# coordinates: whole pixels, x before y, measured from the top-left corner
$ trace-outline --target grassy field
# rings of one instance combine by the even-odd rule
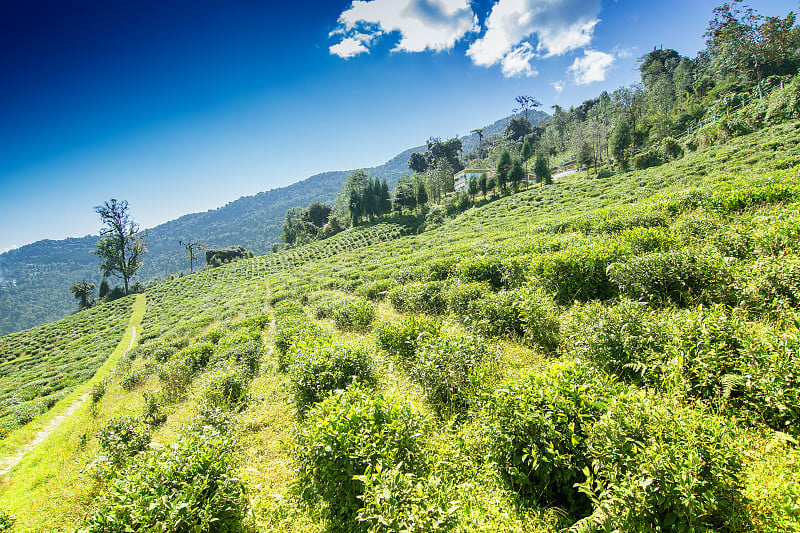
[[[55,406],[54,413],[77,395],[91,392],[91,399],[38,449],[13,470],[0,488],[0,505],[15,514],[19,531],[94,531],[153,530],[156,523],[169,530],[340,531],[612,531],[800,531],[800,452],[797,447],[800,391],[800,214],[797,151],[800,123],[789,122],[694,151],[664,166],[599,179],[588,173],[573,174],[549,186],[483,199],[462,213],[434,212],[414,224],[397,221],[352,230],[312,245],[202,271],[154,286],[135,302],[126,299],[106,320],[98,309],[87,322],[102,331],[117,331],[117,350],[100,370]],[[1,343],[47,354],[54,336],[33,330],[0,339]],[[123,358],[118,348],[128,346],[119,328],[140,323],[137,348]],[[55,356],[35,364],[43,374],[60,362]],[[11,432],[2,445],[10,451],[21,443]],[[16,431],[32,434],[40,418]],[[63,321],[48,325],[51,331],[68,328]]]

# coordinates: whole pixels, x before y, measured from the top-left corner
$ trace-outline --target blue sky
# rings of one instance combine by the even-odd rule
[[[465,134],[512,112],[516,95],[529,94],[540,100],[547,111],[554,103],[567,107],[638,79],[637,57],[660,45],[692,57],[704,47],[702,35],[717,3],[705,0],[664,2],[576,0],[390,0],[297,2],[182,0],[72,0],[8,0],[0,6],[0,252],[41,239],[96,234],[100,224],[93,207],[112,197],[128,200],[133,217],[146,228],[188,213],[216,208],[239,197],[296,182],[318,172],[374,166],[434,135],[443,138]],[[792,0],[759,0],[754,7],[766,15],[784,15],[798,4]]]

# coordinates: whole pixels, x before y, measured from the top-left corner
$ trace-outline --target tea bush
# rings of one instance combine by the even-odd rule
[[[153,452],[145,460],[135,461],[111,481],[108,491],[97,498],[83,530],[87,533],[105,533],[137,531],[164,531],[202,533],[244,531],[242,522],[248,505],[245,486],[234,471],[235,457],[232,441],[218,432],[208,429],[200,433],[190,433],[179,438],[177,442]]]
[[[213,370],[209,375],[205,377],[201,399],[206,405],[218,407],[229,410],[241,410],[247,400],[247,389],[248,385],[247,370],[229,363]]]
[[[658,305],[671,304],[685,306],[697,301],[719,301],[725,297],[723,291],[727,284],[729,277],[720,257],[706,254],[698,250],[687,249],[650,254],[631,258],[623,262],[617,262],[608,266],[608,278],[619,287],[620,293],[637,300],[645,301]]]
[[[790,311],[800,307],[800,257],[793,255],[788,255],[776,259],[764,258],[748,266],[742,280],[744,287],[742,298],[744,305],[754,312],[767,314],[776,318],[785,315]]]
[[[333,321],[337,328],[343,331],[354,331],[361,332],[368,331],[375,319],[376,310],[375,305],[364,299],[358,297],[342,299],[339,303],[333,313]]]
[[[372,301],[383,301],[394,283],[391,279],[381,279],[365,283],[358,287],[355,292],[356,295]]]
[[[150,442],[151,436],[148,430],[142,427],[138,420],[130,416],[124,415],[111,419],[96,435],[100,447],[110,464],[116,467],[124,465],[129,458],[147,449]]]
[[[15,515],[11,514],[8,510],[4,508],[0,508],[0,532],[7,531],[12,531],[14,526],[16,523],[16,519]]]
[[[496,347],[490,346],[480,337],[447,335],[448,336],[430,336],[420,344],[409,370],[412,379],[421,385],[428,400],[437,414],[442,417],[465,414],[468,409],[475,406],[478,395],[482,389],[489,389],[495,378],[499,352]]]
[[[108,378],[104,378],[104,379],[97,381],[93,386],[90,392],[90,396],[92,403],[97,403],[104,395],[106,391],[109,380]]]
[[[587,455],[586,441],[591,425],[605,413],[608,403],[618,392],[619,387],[605,374],[585,364],[569,363],[554,365],[547,374],[533,374],[517,382],[499,385],[480,414],[479,424],[484,441],[486,457],[494,463],[507,487],[525,499],[537,501],[540,505],[556,505],[576,516],[586,514],[590,507],[588,498],[574,487],[585,480],[584,469],[591,468],[591,457]]]
[[[376,380],[369,351],[363,347],[339,342],[330,344],[324,344],[296,354],[289,370],[289,387],[299,412],[303,413],[314,404],[323,400],[332,392],[345,389],[355,382],[368,387],[374,385]]]
[[[412,364],[419,345],[424,342],[427,337],[439,335],[441,324],[434,319],[422,316],[411,316],[397,323],[386,321],[382,322],[375,328],[376,342],[378,347],[390,354],[406,365]]]
[[[449,531],[457,525],[460,502],[454,499],[453,486],[436,474],[421,477],[405,471],[400,467],[385,467],[379,464],[374,469],[368,468],[365,474],[358,479],[364,483],[364,490],[361,499],[364,503],[356,518],[366,526],[366,530],[372,533],[391,531],[397,532],[406,531],[432,532]]]
[[[444,313],[446,309],[446,301],[443,292],[446,287],[445,282],[435,281],[429,282],[411,282],[404,285],[397,286],[390,290],[388,294],[388,298],[394,309],[400,312],[415,313],[425,313],[433,315],[438,315]]]
[[[713,531],[728,530],[728,518],[741,507],[740,485],[741,457],[736,441],[736,428],[723,418],[683,405],[679,400],[659,397],[643,392],[625,394],[612,403],[608,411],[591,427],[587,441],[588,454],[592,459],[593,472],[589,480],[582,484],[582,490],[591,496],[596,509],[591,520],[603,531]]]
[[[291,447],[297,474],[293,489],[306,503],[315,507],[324,502],[322,511],[334,530],[353,530],[357,528],[357,515],[363,504],[365,485],[362,477],[369,470],[373,471],[380,465],[385,468],[396,466],[404,472],[420,475],[425,474],[427,459],[421,440],[426,430],[427,421],[415,407],[381,395],[373,395],[359,388],[350,388],[345,392],[331,396],[308,411],[305,422],[297,431]]]
[[[463,259],[452,267],[452,276],[466,282],[485,282],[490,284],[495,290],[514,287],[524,282],[525,278],[524,266],[521,261],[515,258],[503,258],[499,256],[483,256]]]
[[[167,419],[167,415],[163,412],[162,405],[164,400],[158,392],[154,393],[146,391],[142,393],[144,402],[142,410],[141,420],[151,428],[155,428],[165,423]]]
[[[469,315],[473,307],[473,303],[484,298],[491,292],[490,285],[485,282],[459,282],[448,285],[445,295],[448,310],[455,315],[465,317]]]
[[[666,372],[667,347],[670,342],[671,332],[668,318],[652,311],[644,303],[622,300],[614,306],[595,303],[573,308],[566,318],[565,327],[569,350],[576,355],[594,363],[624,380],[639,384],[661,384]]]

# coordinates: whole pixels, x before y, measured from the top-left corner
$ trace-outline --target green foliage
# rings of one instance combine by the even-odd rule
[[[141,419],[145,424],[152,428],[155,428],[165,423],[167,419],[167,414],[162,410],[163,398],[159,393],[155,393],[146,391],[142,393],[144,402],[142,410]]]
[[[429,402],[437,414],[444,418],[466,414],[469,409],[475,406],[478,395],[483,387],[489,387],[495,376],[499,354],[496,348],[488,345],[482,338],[470,336],[438,335],[425,337],[418,347],[409,367],[409,373],[413,380],[421,385]]]
[[[438,335],[441,329],[441,324],[434,319],[422,316],[411,316],[399,322],[392,322],[386,321],[379,323],[375,329],[376,341],[378,347],[390,354],[404,364],[412,364],[418,347],[429,337]]]
[[[518,382],[498,386],[480,416],[479,422],[487,456],[494,463],[507,486],[526,500],[536,501],[543,505],[554,504],[576,516],[584,514],[589,510],[589,500],[575,488],[575,484],[584,482],[586,478],[584,470],[591,467],[591,458],[587,453],[586,442],[592,424],[602,416],[608,408],[608,403],[617,393],[618,389],[606,375],[586,365],[572,364],[554,365],[548,373],[540,375],[534,374]]]
[[[296,353],[289,369],[289,388],[299,412],[304,413],[314,404],[323,400],[332,392],[342,390],[355,383],[368,387],[373,386],[376,380],[371,356],[368,350],[360,346],[339,342],[312,347],[305,351]]]
[[[384,467],[380,464],[373,470],[368,468],[365,474],[357,478],[364,483],[364,490],[361,498],[364,506],[358,511],[357,519],[364,524],[370,533],[386,532],[425,531],[450,531],[458,522],[459,501],[453,499],[453,486],[440,476],[433,474],[426,476],[418,476],[412,473],[403,471],[401,467]]]
[[[603,530],[638,531],[708,531],[726,530],[730,517],[743,503],[737,493],[740,486],[741,461],[734,426],[724,419],[683,405],[678,401],[653,396],[643,392],[635,392],[619,397],[589,431],[587,446],[594,470],[581,485],[581,490],[590,495],[595,507],[592,517],[586,521]]]
[[[87,533],[139,531],[167,531],[187,533],[235,532],[244,531],[242,522],[248,505],[244,483],[238,478],[234,469],[235,461],[233,445],[230,439],[212,430],[199,433],[190,433],[183,436],[175,443],[148,454],[147,460],[136,461],[112,480],[108,492],[99,496],[83,530]]]
[[[308,504],[314,506],[324,503],[323,514],[329,521],[333,529],[348,531],[357,529],[356,517],[363,504],[362,498],[366,485],[361,477],[369,471],[375,471],[379,465],[385,468],[396,465],[406,472],[418,475],[426,471],[426,458],[421,439],[427,427],[426,419],[412,406],[381,395],[373,395],[359,388],[351,388],[344,392],[331,396],[311,409],[293,439],[291,450],[297,472],[293,490]]]
[[[147,449],[150,442],[151,436],[148,429],[142,427],[134,417],[122,415],[111,419],[96,435],[101,449],[112,466],[119,467],[123,465],[133,456]]]
[[[333,313],[333,321],[337,328],[343,331],[354,331],[361,332],[368,331],[374,321],[376,310],[374,305],[365,299],[354,297],[341,299],[338,306]]]
[[[708,254],[700,250],[687,249],[674,251],[660,252],[631,258],[623,262],[614,263],[608,266],[608,279],[618,286],[621,293],[631,298],[659,305],[670,303],[680,306],[685,306],[697,301],[717,301],[724,296],[723,292],[729,277],[720,257]]]
[[[0,508],[0,532],[7,531],[12,531],[16,521],[15,515],[11,514],[8,510],[4,508]]]
[[[248,377],[245,369],[231,364],[214,369],[205,379],[201,399],[206,405],[218,407],[228,410],[241,410],[247,400]]]
[[[389,291],[388,295],[388,299],[392,305],[397,311],[413,313],[425,313],[433,315],[438,315],[444,313],[447,305],[443,292],[445,288],[445,282],[432,281],[430,282],[412,282],[404,285],[396,286]]]
[[[503,288],[510,288],[520,285],[525,279],[523,264],[519,259],[496,256],[478,256],[463,259],[453,267],[453,276],[465,282],[487,282],[496,290]]]
[[[90,396],[92,403],[97,403],[103,396],[105,394],[109,379],[102,379],[95,383],[92,388],[90,392]]]

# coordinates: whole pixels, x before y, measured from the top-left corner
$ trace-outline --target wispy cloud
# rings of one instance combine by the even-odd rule
[[[532,77],[538,75],[538,71],[531,65],[531,61],[535,56],[535,52],[529,43],[523,43],[504,56],[501,62],[503,74],[507,77],[523,77],[521,76]]]
[[[330,53],[342,57],[348,57],[367,52],[376,38],[396,32],[401,36],[393,51],[416,52],[449,50],[468,33],[478,31],[478,21],[467,0],[357,0],[339,16],[339,27],[330,36],[342,35],[342,41],[330,47]]]
[[[560,96],[564,89],[564,82],[560,80],[558,81],[552,82],[551,85],[554,89],[556,93],[556,99]]]
[[[605,52],[593,50],[585,50],[583,57],[578,57],[569,68],[568,72],[579,86],[595,82],[604,81],[608,72],[612,68],[615,61],[615,56]]]

